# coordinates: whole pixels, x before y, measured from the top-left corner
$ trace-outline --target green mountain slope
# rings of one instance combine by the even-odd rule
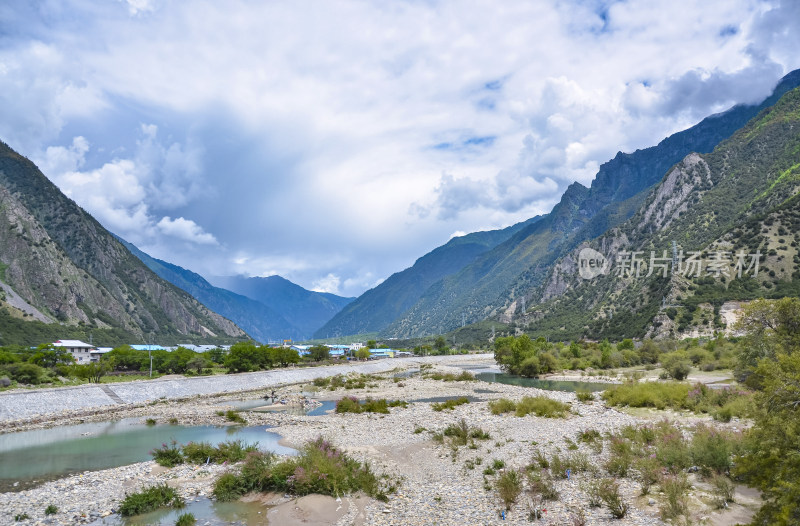
[[[486,252],[504,241],[514,234],[539,220],[538,216],[527,221],[500,230],[477,232],[454,238],[417,260],[413,266],[392,275],[379,285],[369,290],[344,308],[314,334],[317,339],[341,335],[370,333],[382,330],[416,302],[429,287],[443,278],[457,272]]]
[[[187,292],[207,307],[233,321],[257,341],[264,343],[278,341],[285,339],[303,339],[309,335],[272,309],[260,302],[225,289],[213,286],[200,275],[176,265],[152,257],[140,250],[132,244],[120,239],[123,245],[157,275]]]
[[[244,332],[232,322],[211,311],[183,291],[162,279],[147,268],[93,218],[67,197],[41,173],[35,165],[0,141],[0,267],[4,301],[0,310],[0,343],[39,344],[41,338],[52,339],[53,333],[61,338],[78,335],[88,339],[88,332],[94,332],[97,343],[110,345],[140,341],[145,335],[166,343],[182,341],[228,341],[245,337]]]
[[[290,322],[298,331],[297,339],[307,339],[347,305],[352,302],[353,298],[342,297],[334,294],[310,291],[280,276],[275,275],[266,277],[253,277],[249,278],[241,276],[215,277],[211,278],[212,282],[218,286],[230,290],[264,304]]]
[[[690,154],[667,173],[629,220],[562,258],[550,273],[546,284],[535,293],[542,302],[514,319],[530,331],[560,339],[580,337],[613,338],[668,335],[709,334],[726,326],[722,314],[726,303],[762,297],[797,296],[800,292],[800,257],[798,253],[800,217],[800,88],[785,94],[776,105],[764,111],[708,155]],[[579,253],[588,245],[616,264],[610,273],[586,281],[578,275]],[[621,275],[619,261],[627,259],[633,251],[640,251],[644,260],[639,277],[632,273]],[[664,268],[654,265],[652,275],[647,276],[651,250],[659,258],[666,254],[666,260],[653,260],[668,267],[664,277]],[[703,267],[689,266],[688,257],[693,251]],[[756,273],[753,255],[761,253]],[[675,261],[673,265],[672,240],[676,243]],[[742,260],[741,276],[736,265]]]
[[[555,261],[578,245],[627,220],[643,201],[651,187],[661,179],[666,170],[692,152],[707,153],[765,108],[775,103],[781,95],[800,84],[800,71],[795,71],[784,78],[768,99],[756,106],[737,106],[726,112],[706,118],[697,125],[663,140],[659,145],[629,154],[620,153],[613,159],[603,165],[589,189],[577,184],[572,184],[550,214],[484,254],[458,272],[432,285],[419,300],[382,332],[383,336],[406,337],[447,332],[459,326],[464,316],[470,322],[497,316],[502,321],[512,320],[524,297],[528,306],[536,300],[535,294],[544,283]]]

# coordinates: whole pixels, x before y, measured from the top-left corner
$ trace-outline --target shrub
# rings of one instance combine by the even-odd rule
[[[599,496],[603,503],[607,506],[613,517],[619,519],[624,518],[628,510],[628,505],[623,501],[619,491],[619,484],[615,481],[611,479],[601,479],[598,486]]]
[[[554,454],[550,461],[551,472],[556,476],[563,478],[567,478],[567,469],[572,473],[584,472],[591,471],[592,466],[585,454],[576,452],[562,457],[558,454]]]
[[[118,511],[121,516],[126,517],[149,512],[164,507],[182,508],[186,504],[175,489],[165,484],[160,484],[145,489],[137,493],[127,494],[122,502]]]
[[[682,474],[666,476],[662,479],[660,484],[661,488],[664,493],[664,500],[660,508],[660,512],[662,519],[671,520],[688,513],[688,505],[686,497],[686,493],[690,486],[685,474],[681,473]]]
[[[44,513],[46,514],[44,515],[53,515],[58,513],[58,508],[53,504],[49,504],[45,509]]]
[[[452,410],[457,406],[470,403],[468,397],[459,397],[459,398],[447,400],[443,402],[439,403],[432,403],[431,408],[435,411]]]
[[[556,488],[552,478],[545,470],[533,470],[528,472],[528,478],[531,494],[538,495],[545,501],[551,501],[558,500],[559,496],[558,490]]]
[[[727,472],[730,468],[732,464],[731,459],[734,445],[731,436],[728,434],[700,424],[696,429],[689,447],[689,451],[692,462],[696,465],[700,466],[705,476],[712,472],[721,473]]]
[[[631,443],[627,440],[618,436],[614,436],[611,440],[609,446],[610,451],[609,456],[606,462],[606,468],[609,474],[623,477],[627,475],[634,459],[633,449]]]
[[[374,400],[368,398],[363,405],[364,412],[378,413],[387,414],[389,413],[388,404],[386,399]]]
[[[379,500],[387,500],[387,492],[394,491],[394,483],[386,476],[377,476],[366,463],[362,463],[349,457],[326,440],[319,438],[305,444],[297,456],[275,462],[274,456],[251,452],[246,458],[240,474],[220,477],[215,484],[214,493],[221,501],[223,497],[235,497],[249,491],[281,491],[299,495],[314,493],[335,496],[357,491],[361,491]]]
[[[723,475],[714,475],[711,479],[712,493],[715,505],[718,509],[726,508],[729,502],[734,502],[735,486],[732,481]]]
[[[679,430],[676,429],[671,432],[667,432],[661,435],[657,440],[655,446],[655,455],[660,464],[674,473],[686,468],[690,465],[690,457],[688,444]]]
[[[639,477],[641,484],[641,494],[646,495],[650,492],[650,488],[660,480],[663,473],[663,469],[654,455],[649,455],[649,456],[638,459],[635,464],[636,467],[639,472]]]
[[[652,407],[659,409],[668,407],[679,409],[687,408],[687,402],[689,386],[685,384],[674,382],[644,382],[642,383],[631,383],[612,386],[603,393],[602,398],[611,406]]]
[[[247,423],[244,417],[242,417],[238,411],[232,410],[227,410],[225,413],[225,417],[228,421],[240,424],[246,425]]]
[[[160,448],[152,450],[150,453],[154,460],[160,465],[166,467],[173,467],[183,463],[184,459],[180,449],[177,445],[177,441],[173,440],[170,445],[163,443]]]
[[[603,502],[602,495],[602,491],[603,483],[602,479],[591,479],[580,484],[580,487],[587,495],[590,507],[595,508],[601,507]]]
[[[497,479],[495,483],[495,487],[499,497],[506,509],[509,509],[516,501],[522,490],[522,477],[519,471],[515,470],[509,470],[502,473]]]
[[[339,400],[336,405],[335,412],[338,413],[359,413],[364,412],[357,398],[353,397],[346,397]]]
[[[512,412],[516,410],[516,405],[513,401],[506,398],[501,398],[497,400],[493,400],[489,401],[488,405],[490,410],[493,415],[497,415],[509,412]]]
[[[216,480],[212,493],[216,500],[223,502],[232,501],[237,499],[246,492],[241,482],[239,477],[232,473],[225,473]]]
[[[182,513],[178,518],[174,526],[192,526],[197,523],[195,516],[190,513]]]
[[[520,418],[532,413],[539,417],[556,418],[565,417],[569,410],[569,405],[552,399],[545,396],[530,397],[526,396],[517,404],[515,414]]]
[[[576,391],[576,396],[578,400],[584,403],[588,403],[595,400],[594,394],[591,392],[578,390],[580,391]]]
[[[156,425],[157,421],[153,418],[147,418],[145,421],[146,425],[148,426],[152,426]]]

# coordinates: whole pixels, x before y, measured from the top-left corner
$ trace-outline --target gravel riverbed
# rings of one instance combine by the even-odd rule
[[[304,393],[321,400],[337,400],[345,396],[397,399],[409,401],[408,407],[392,407],[389,414],[327,414],[316,416],[241,411],[249,425],[264,425],[284,437],[281,442],[294,448],[321,435],[357,458],[368,462],[377,470],[403,479],[398,491],[385,503],[370,500],[361,511],[333,517],[328,524],[401,525],[450,525],[529,524],[528,505],[524,496],[501,518],[501,505],[494,489],[486,490],[493,477],[484,475],[484,468],[502,460],[508,470],[530,465],[535,449],[549,455],[558,452],[567,453],[568,440],[576,442],[579,431],[593,429],[602,433],[618,431],[625,426],[644,424],[647,420],[607,408],[599,401],[580,403],[574,394],[475,381],[444,382],[416,375],[398,379],[389,374],[380,379],[369,379],[364,389],[332,391],[306,384],[279,387],[279,396],[286,397]],[[166,470],[150,461],[117,468],[69,476],[25,491],[0,493],[0,524],[85,524],[115,513],[125,494],[162,481],[176,487],[187,500],[209,495],[215,478],[230,466],[180,466]],[[621,494],[630,507],[625,519],[613,519],[607,508],[591,508],[582,485],[590,475],[579,473],[555,482],[560,499],[546,503],[542,524],[571,524],[577,513],[584,513],[587,524],[646,525],[663,524],[652,496],[640,497],[640,483],[628,478],[619,479]],[[183,425],[231,425],[218,412],[233,408],[236,400],[251,399],[264,393],[249,393],[114,409],[113,418],[134,417],[153,418],[162,423],[173,418]],[[571,404],[571,413],[565,418],[516,417],[511,414],[491,415],[487,401],[502,398],[542,395]],[[462,447],[455,451],[432,440],[432,434],[462,420],[489,433],[491,439],[475,441],[477,448]],[[426,399],[468,396],[472,401],[448,411],[435,412]],[[580,444],[579,450],[599,467],[605,455]],[[109,414],[74,416],[74,421],[109,419]],[[58,507],[58,513],[45,517],[44,510],[50,503]],[[459,368],[437,365],[437,370],[459,373]],[[14,516],[27,513],[31,519],[15,523]],[[46,426],[54,422],[37,422],[29,427]]]

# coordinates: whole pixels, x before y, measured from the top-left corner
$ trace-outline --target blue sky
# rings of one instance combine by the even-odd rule
[[[281,275],[311,289],[356,296],[459,233],[503,227],[550,210],[571,181],[590,184],[600,164],[622,151],[645,147],[737,102],[757,102],[787,72],[800,67],[800,2],[721,0],[627,2],[564,0],[251,1],[89,0],[39,1],[19,0],[0,5],[0,138],[36,162],[59,187],[111,230],[153,255],[206,275]]]

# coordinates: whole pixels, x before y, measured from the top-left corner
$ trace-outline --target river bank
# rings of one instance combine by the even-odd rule
[[[409,525],[438,524],[529,524],[527,502],[522,497],[502,519],[500,502],[493,488],[493,475],[484,475],[485,468],[495,465],[497,471],[527,467],[537,450],[545,455],[564,454],[573,447],[600,467],[608,454],[607,449],[599,453],[576,440],[579,432],[591,429],[601,434],[618,432],[626,426],[641,426],[653,420],[609,409],[601,401],[579,402],[574,394],[475,381],[443,381],[416,375],[395,379],[392,374],[364,378],[364,388],[331,390],[308,383],[280,387],[280,397],[305,393],[319,400],[336,400],[349,396],[408,400],[408,407],[392,407],[389,414],[324,414],[316,416],[240,410],[249,425],[265,425],[285,438],[280,443],[296,447],[321,435],[354,456],[371,464],[375,470],[401,477],[403,482],[387,503],[347,496],[337,503],[331,499],[296,499],[274,494],[263,502],[265,516],[273,518],[273,524]],[[230,468],[226,466],[180,466],[165,470],[151,461],[113,469],[75,475],[21,492],[0,494],[0,524],[14,524],[13,515],[26,513],[32,518],[23,524],[86,524],[114,513],[125,494],[162,481],[176,487],[187,500],[208,497],[216,477]],[[621,495],[631,508],[624,519],[613,519],[607,508],[591,508],[584,484],[591,475],[577,472],[568,478],[554,480],[559,498],[547,503],[544,524],[570,524],[578,511],[584,514],[587,524],[649,525],[664,524],[659,517],[658,495],[640,496],[640,483],[632,477],[618,478]],[[113,418],[135,416],[162,422],[173,419],[183,425],[231,425],[220,413],[243,406],[241,401],[259,393],[229,395],[157,404],[114,411]],[[564,418],[517,417],[510,414],[492,415],[487,405],[490,400],[540,395],[569,404],[572,411]],[[475,447],[451,448],[434,440],[434,434],[462,421],[489,434],[489,440],[475,440]],[[731,513],[747,514],[750,510],[736,503],[723,514],[702,508],[703,483],[695,479],[692,493],[697,514],[709,524],[730,524]],[[435,411],[430,401],[466,396],[471,402],[449,410]],[[52,503],[60,512],[47,518],[43,510]],[[461,370],[438,364],[436,371],[457,373]],[[329,510],[311,521],[311,510]],[[747,503],[748,495],[740,489],[739,501]]]

